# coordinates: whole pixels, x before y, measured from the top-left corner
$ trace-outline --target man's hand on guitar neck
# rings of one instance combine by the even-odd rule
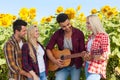
[[[54,62],[55,64],[59,66],[59,68],[62,68],[64,63],[63,60],[60,59],[56,59]]]
[[[91,55],[87,52],[84,56],[85,57],[83,57],[85,61],[96,60],[105,60],[107,58],[105,58],[101,55]]]
[[[87,53],[89,52],[86,52],[83,58],[85,62],[86,61],[90,61],[92,58],[90,54]]]

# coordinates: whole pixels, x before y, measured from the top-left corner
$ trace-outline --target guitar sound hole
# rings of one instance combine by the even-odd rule
[[[61,60],[64,60],[64,55],[62,55],[61,58]]]

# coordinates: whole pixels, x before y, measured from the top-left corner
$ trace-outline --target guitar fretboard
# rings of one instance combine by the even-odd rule
[[[83,53],[78,53],[74,54],[68,55],[63,56],[65,55],[61,56],[61,58],[62,60],[69,59],[73,58],[82,57],[86,54]],[[94,58],[94,55],[99,55],[103,53],[103,49],[100,48],[100,49],[95,50],[91,51],[93,55]]]
[[[62,60],[74,58],[81,57],[85,54],[80,53],[76,53],[76,54],[69,55],[61,56],[61,58]]]

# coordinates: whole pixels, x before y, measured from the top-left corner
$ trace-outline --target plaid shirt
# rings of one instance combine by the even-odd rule
[[[22,47],[22,66],[24,70],[28,72],[32,70],[39,76],[40,74],[38,65],[38,61],[36,60],[37,61],[36,64],[30,56],[29,51],[30,51],[29,48],[28,44],[26,42]],[[32,47],[32,48],[34,53],[36,57],[37,60],[36,51],[34,47]],[[46,64],[46,53],[44,56],[45,66]],[[45,51],[42,45],[39,43],[40,45],[43,49]],[[47,70],[46,68],[46,72],[47,74]],[[41,66],[42,66],[42,65],[41,64]]]
[[[17,41],[14,36],[11,36],[11,37],[6,43],[4,46],[4,52],[6,60],[9,70],[9,79],[12,78],[16,80],[25,80],[25,77],[19,74],[19,71],[22,70],[22,65],[21,61],[22,57],[21,50]]]
[[[98,33],[95,37],[92,43],[91,50],[92,52],[92,50],[96,50],[100,48],[100,46],[103,50],[103,53],[101,55],[106,59],[104,60],[93,60],[89,61],[88,72],[92,73],[96,73],[101,74],[103,78],[106,78],[106,69],[107,63],[108,55],[110,52],[110,44],[108,35],[104,33]],[[91,37],[89,37],[88,41],[89,41]],[[91,55],[96,55],[92,53],[91,53]]]

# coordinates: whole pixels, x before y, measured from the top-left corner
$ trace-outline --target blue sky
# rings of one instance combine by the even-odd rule
[[[31,8],[33,7],[37,9],[37,20],[39,20],[44,16],[48,16],[54,14],[57,7],[60,6],[64,6],[62,7],[67,8],[71,7],[75,8],[79,5],[81,5],[82,6],[81,11],[82,12],[84,12],[86,16],[89,15],[91,9],[94,8],[99,9],[103,6],[105,5],[109,5],[113,7],[117,7],[120,11],[120,1],[118,0],[1,0],[0,3],[0,13],[10,13],[16,15],[18,15],[19,10],[23,7]]]

